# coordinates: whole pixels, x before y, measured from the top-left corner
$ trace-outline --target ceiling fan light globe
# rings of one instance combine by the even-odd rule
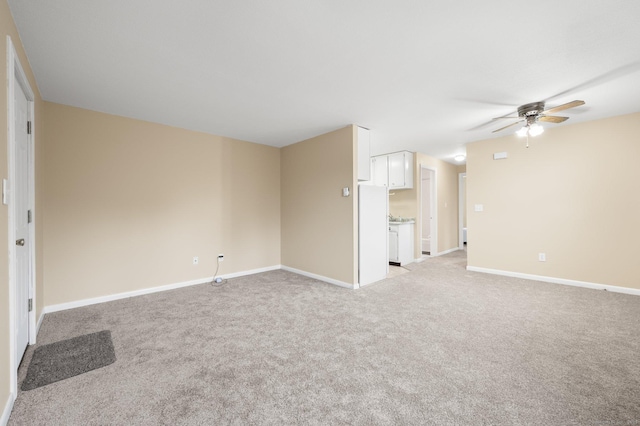
[[[525,137],[527,134],[529,129],[528,126],[523,126],[522,128],[515,132],[518,137]]]
[[[544,132],[544,128],[539,124],[536,123],[536,124],[531,125],[529,130],[529,134],[533,137],[537,136],[543,133]]]

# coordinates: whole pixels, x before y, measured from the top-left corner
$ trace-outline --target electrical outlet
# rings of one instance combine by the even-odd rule
[[[546,253],[539,253],[538,256],[538,260],[541,262],[545,262],[546,260]]]
[[[193,265],[197,265],[199,263],[199,259],[196,255],[196,257],[193,257]]]
[[[224,261],[224,254],[219,254],[218,257],[218,261],[220,262]]]

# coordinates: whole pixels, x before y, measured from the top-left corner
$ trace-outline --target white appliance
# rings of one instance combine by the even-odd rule
[[[389,266],[388,259],[388,189],[382,186],[366,185],[359,185],[359,279],[359,286],[367,285],[386,278]]]

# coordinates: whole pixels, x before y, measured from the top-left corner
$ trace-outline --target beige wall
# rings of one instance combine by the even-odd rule
[[[6,63],[7,53],[7,46],[6,37],[9,35],[16,50],[21,64],[27,76],[31,88],[35,93],[35,168],[37,189],[35,210],[36,256],[36,315],[39,316],[42,310],[43,273],[42,268],[42,196],[41,185],[42,179],[41,170],[42,166],[43,130],[43,104],[34,78],[20,40],[8,6],[5,0],[1,0],[0,5],[0,55],[3,64],[0,68],[0,131],[0,179],[8,179],[7,100],[7,67]],[[8,272],[9,268],[8,259],[8,206],[0,205],[0,415],[9,399],[10,380],[9,351],[10,347],[9,334],[9,293]]]
[[[46,273],[45,304],[50,305],[209,277],[215,273],[217,254],[226,254],[219,275],[280,265],[280,153],[276,148],[50,103],[45,103],[47,140],[45,172],[45,267]],[[192,265],[193,256],[199,256],[199,266]]]
[[[405,217],[414,217],[416,221],[414,232],[415,236],[414,243],[414,258],[421,258],[421,231],[422,221],[420,215],[421,165],[436,170],[437,189],[438,253],[458,247],[458,166],[449,163],[420,153],[414,153],[414,189],[390,190],[390,206],[390,215]]]
[[[474,143],[467,145],[468,262],[470,266],[640,289],[640,264],[637,259],[639,236],[640,198],[638,194],[640,146],[640,113],[557,127],[548,126],[544,134],[530,140],[530,148],[514,135]],[[491,154],[505,151],[509,159],[493,161]],[[539,252],[546,252],[547,262],[538,262]],[[483,204],[484,212],[474,212],[474,204]]]
[[[357,242],[356,235],[357,201],[356,152],[355,147],[355,126],[349,126],[338,130],[282,148],[281,153],[282,234],[282,265],[326,277],[349,284],[357,283]],[[351,193],[350,197],[342,197],[342,187],[350,187]]]

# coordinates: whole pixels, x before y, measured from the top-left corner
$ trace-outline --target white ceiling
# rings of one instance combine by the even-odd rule
[[[405,149],[424,153],[453,162],[453,156],[464,151],[464,143],[515,132],[517,126],[493,136],[490,131],[509,123],[503,120],[485,125],[491,118],[514,113],[518,105],[545,99],[549,107],[577,99],[586,100],[586,105],[564,112],[572,118],[564,124],[544,124],[549,127],[640,111],[640,0],[491,1],[363,0],[273,0],[218,1],[202,0],[121,0],[99,1],[73,0],[8,0],[44,100],[280,147],[353,123],[373,129],[373,155]]]

